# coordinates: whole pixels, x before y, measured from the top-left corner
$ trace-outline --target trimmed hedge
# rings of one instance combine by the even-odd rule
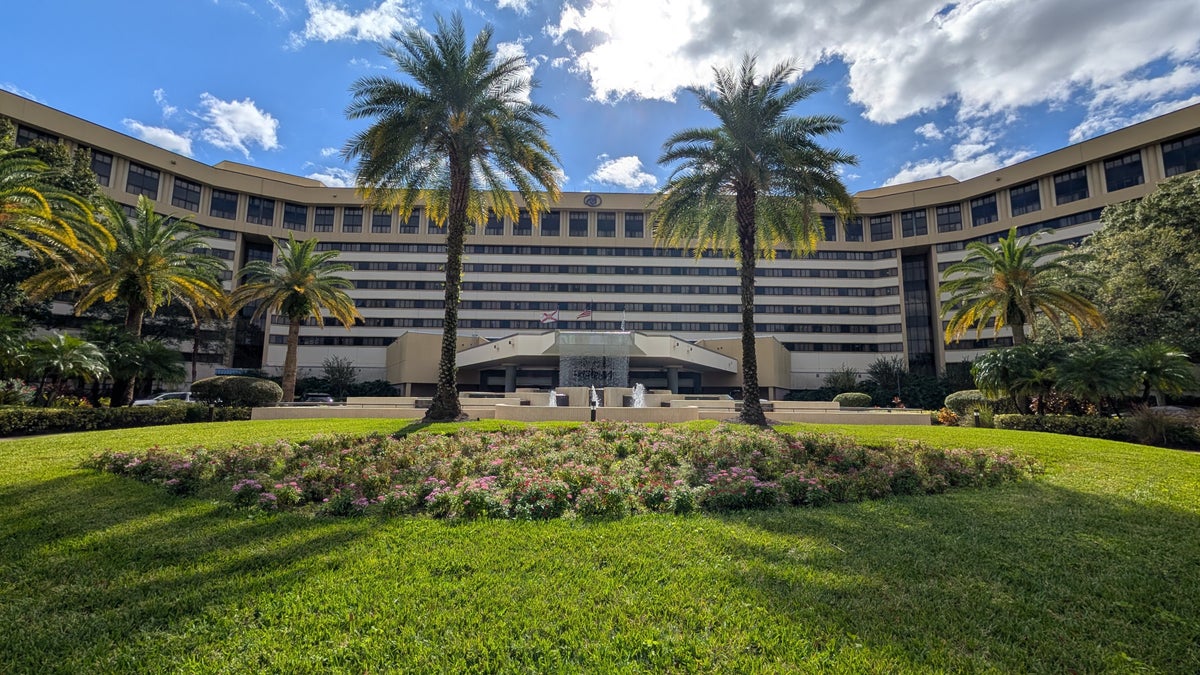
[[[837,403],[842,407],[870,407],[872,404],[872,398],[869,394],[857,392],[845,392],[834,397],[832,401]]]
[[[995,428],[1024,431],[1035,431],[1070,435],[1121,441],[1133,440],[1128,423],[1126,419],[1092,416],[1050,415],[1041,416],[1036,415],[1003,414],[994,416]]]
[[[246,408],[211,408],[198,404],[177,404],[133,407],[52,409],[23,407],[0,409],[0,437],[40,434],[114,429],[208,421],[250,420],[250,410]]]
[[[198,380],[193,383],[191,389],[192,393],[198,400],[208,403],[238,407],[259,407],[278,403],[284,394],[280,385],[272,381],[260,378],[243,376],[217,376]]]
[[[966,416],[976,408],[989,403],[987,398],[977,389],[956,391],[945,397],[943,405],[960,417]]]

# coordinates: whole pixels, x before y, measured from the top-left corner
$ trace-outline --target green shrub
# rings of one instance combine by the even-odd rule
[[[26,384],[21,380],[17,379],[8,379],[6,380],[0,380],[0,405],[29,405],[32,401],[36,388]]]
[[[872,402],[872,397],[868,394],[857,392],[845,392],[834,397],[832,401],[838,403],[842,407],[869,407]]]
[[[1126,419],[1131,437],[1139,443],[1164,447],[1171,447],[1194,450],[1200,449],[1200,419],[1181,415],[1146,406],[1137,406]]]
[[[266,379],[243,376],[216,376],[199,380],[192,384],[192,393],[199,400],[210,404],[239,407],[259,407],[278,403],[283,396],[282,388],[276,383]]]
[[[0,437],[127,428],[192,422],[246,420],[250,419],[250,410],[246,408],[230,408],[210,410],[207,406],[196,404],[165,406],[161,405],[136,407],[51,409],[43,408],[13,408],[0,410]]]
[[[1025,431],[1035,431],[1122,441],[1132,440],[1128,423],[1125,419],[1093,416],[1049,415],[1029,415],[1006,414],[994,416],[995,428]]]
[[[987,398],[977,389],[971,389],[953,392],[944,399],[944,406],[960,417],[968,416],[972,412],[979,406],[988,404]]]

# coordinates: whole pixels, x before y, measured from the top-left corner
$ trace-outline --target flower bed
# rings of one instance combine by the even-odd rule
[[[726,511],[787,505],[811,506],[900,495],[938,493],[950,488],[991,486],[1028,477],[1039,469],[1032,461],[996,451],[935,449],[914,442],[867,448],[841,436],[811,433],[791,434],[735,425],[706,429],[603,423],[573,427],[515,429],[492,432],[460,431],[447,435],[417,434],[400,438],[381,436],[320,436],[303,443],[255,444],[223,450],[164,451],[155,447],[140,453],[108,451],[96,455],[87,466],[159,485],[175,494],[209,493],[223,496],[239,507],[269,511],[308,509],[327,515],[418,514],[457,519],[490,518],[550,519],[570,515],[588,518],[619,518],[634,512]]]

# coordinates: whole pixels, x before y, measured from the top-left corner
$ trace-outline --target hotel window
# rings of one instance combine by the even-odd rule
[[[229,192],[213,189],[210,207],[210,216],[228,219],[235,219],[238,205],[238,194],[233,192]]]
[[[927,212],[924,208],[919,210],[901,212],[902,237],[922,236],[927,235],[928,231],[927,222]]]
[[[605,238],[612,238],[616,236],[616,212],[597,212],[597,232],[595,236]]]
[[[1122,156],[1109,159],[1104,161],[1104,167],[1107,191],[1112,192],[1144,183],[1144,178],[1140,151],[1135,151]]]
[[[561,232],[561,211],[550,211],[542,216],[540,222],[541,236],[559,236]]]
[[[1037,180],[1018,186],[1009,189],[1011,211],[1013,216],[1018,216],[1027,213],[1034,212],[1040,210],[1040,195],[1038,182]]]
[[[998,220],[996,197],[994,193],[983,197],[973,199],[970,201],[972,222],[972,226],[978,226],[994,222]]]
[[[418,208],[412,211],[404,223],[398,225],[397,230],[398,234],[418,234],[421,214],[421,210]]]
[[[645,214],[641,212],[626,212],[624,215],[624,236],[627,238],[644,238],[645,234]]]
[[[334,221],[334,207],[324,206],[315,207],[314,220],[314,232],[332,232]]]
[[[837,239],[836,217],[832,215],[821,215],[820,218],[822,226],[824,230],[824,237],[826,241],[836,241]]]
[[[863,241],[863,223],[861,217],[854,217],[849,219],[844,223],[845,237],[845,241],[850,242],[859,242]]]
[[[498,236],[502,236],[504,233],[504,222],[503,218],[499,217],[496,213],[489,211],[488,219],[485,225],[484,232],[485,235]]]
[[[274,200],[261,197],[250,196],[248,200],[248,207],[246,219],[248,223],[264,225],[269,226],[273,225],[275,204]]]
[[[342,232],[347,233],[359,233],[362,231],[363,217],[363,207],[345,207],[343,211],[342,228]]]
[[[427,218],[426,223],[426,234],[444,234],[445,229],[431,218]]]
[[[577,212],[573,211],[569,213],[568,230],[569,237],[588,237],[588,212]]]
[[[531,236],[533,227],[531,214],[525,209],[520,209],[517,221],[513,224],[513,236]]]
[[[96,174],[99,183],[104,186],[109,186],[112,170],[113,156],[110,154],[92,150],[91,170]]]
[[[144,195],[152,199],[157,199],[160,175],[158,171],[138,164],[131,163],[128,172],[126,192],[130,194]]]
[[[1170,177],[1200,169],[1200,134],[1193,135],[1173,141],[1162,143],[1161,147],[1163,156],[1165,176]]]
[[[961,207],[957,204],[941,206],[936,208],[937,231],[940,233],[958,231],[962,229],[962,224]]]
[[[24,126],[18,126],[15,139],[17,147],[25,147],[37,142],[52,144],[57,144],[60,140],[57,136]]]
[[[307,227],[308,207],[305,205],[301,205],[285,202],[283,214],[283,228],[291,230],[305,231]]]
[[[174,206],[186,209],[193,212],[199,212],[200,199],[201,195],[201,186],[196,183],[177,177],[175,177],[171,203]]]
[[[392,220],[392,212],[382,212],[372,210],[371,232],[377,234],[386,234],[391,232]]]
[[[889,214],[880,216],[871,216],[870,221],[871,241],[880,241],[894,239],[894,233],[892,216]]]
[[[1084,167],[1054,175],[1053,179],[1056,197],[1056,204],[1060,205],[1088,198],[1088,189],[1086,171]]]

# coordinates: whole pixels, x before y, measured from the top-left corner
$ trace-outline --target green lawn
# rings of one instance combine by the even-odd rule
[[[156,487],[76,468],[81,459],[105,447],[183,446],[306,437],[325,431],[395,430],[404,424],[370,419],[187,425],[0,441],[0,672],[292,672],[475,671],[482,672],[841,671],[1200,672],[1200,455],[1095,440],[1016,432],[930,427],[857,427],[843,430],[866,440],[902,436],[949,446],[1010,447],[1039,458],[1048,469],[1043,479],[1000,488],[805,510],[793,509],[718,517],[641,516],[602,524],[575,521],[446,523],[425,519],[316,519],[298,515],[256,516],[205,500],[172,498]]]

